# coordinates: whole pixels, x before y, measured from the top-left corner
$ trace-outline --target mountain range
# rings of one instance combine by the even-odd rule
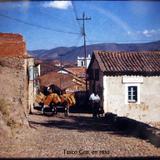
[[[58,59],[62,58],[63,61],[72,61],[72,62],[76,60],[78,56],[81,57],[85,56],[84,55],[84,47],[82,46],[76,47],[72,46],[74,47],[59,47],[47,50],[45,49],[38,50],[34,50],[28,51],[31,55],[38,59],[45,60],[51,60]],[[147,51],[160,50],[160,41],[154,41],[156,42],[142,43],[125,43],[127,44],[121,43],[104,43],[88,45],[86,46],[87,52],[87,54],[93,54],[91,53],[95,50],[114,51]]]

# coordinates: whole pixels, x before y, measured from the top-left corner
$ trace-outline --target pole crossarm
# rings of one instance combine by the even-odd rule
[[[77,20],[91,20],[91,18],[89,17],[85,17],[87,18],[77,18]]]

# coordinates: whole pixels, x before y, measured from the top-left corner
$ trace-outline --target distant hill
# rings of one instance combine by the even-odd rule
[[[128,44],[112,43],[105,43],[97,44],[87,45],[87,54],[93,54],[91,53],[95,50],[99,50],[116,51],[147,51],[160,50],[160,41],[154,41],[156,42],[142,43],[132,43]],[[79,46],[81,47],[59,47],[48,50],[36,50],[28,51],[29,53],[39,59],[46,60],[46,59],[51,60],[56,59],[60,59],[60,55],[62,55],[62,59],[68,61],[75,61],[78,55],[79,56],[81,57],[84,56],[84,50],[83,46]]]

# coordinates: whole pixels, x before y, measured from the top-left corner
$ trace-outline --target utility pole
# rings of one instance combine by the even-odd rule
[[[86,44],[86,39],[85,26],[85,20],[91,20],[91,18],[89,17],[85,17],[85,13],[83,12],[82,18],[77,18],[77,20],[82,20],[83,24],[83,28],[82,33],[84,40],[84,55],[85,59],[84,64],[87,70],[87,63],[86,56],[87,58]],[[87,73],[85,73],[86,87],[86,92],[88,87],[87,86]]]
[[[58,55],[60,56],[60,68],[61,72],[60,73],[60,89],[62,86],[62,77],[61,79],[62,73],[62,58],[63,54]]]

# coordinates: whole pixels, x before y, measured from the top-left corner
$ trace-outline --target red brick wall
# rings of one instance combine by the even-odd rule
[[[0,54],[1,58],[3,55],[3,57],[22,56],[26,55],[26,46],[24,41],[22,35],[18,34],[6,33],[0,33]]]

